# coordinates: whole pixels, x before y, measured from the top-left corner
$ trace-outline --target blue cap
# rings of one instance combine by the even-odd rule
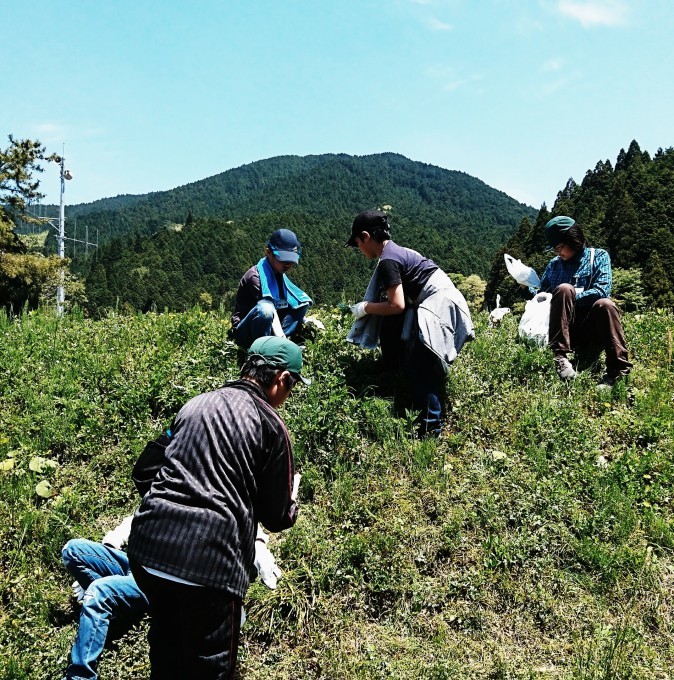
[[[287,229],[279,229],[272,234],[268,240],[267,245],[277,259],[282,262],[290,262],[296,264],[299,260],[301,252],[301,248],[300,243],[296,235],[291,231]]]
[[[566,216],[558,216],[548,221],[545,227],[545,234],[550,246],[554,248],[563,241],[564,236],[575,223],[573,218]]]

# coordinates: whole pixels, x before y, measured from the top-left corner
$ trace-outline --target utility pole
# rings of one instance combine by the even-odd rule
[[[57,243],[58,256],[62,261],[65,256],[65,225],[64,202],[65,180],[72,180],[72,175],[69,170],[65,169],[65,160],[64,156],[58,156],[53,159],[60,165],[60,202]],[[63,308],[65,297],[64,284],[65,273],[62,266],[60,274],[61,283],[57,288],[57,316],[63,315]]]

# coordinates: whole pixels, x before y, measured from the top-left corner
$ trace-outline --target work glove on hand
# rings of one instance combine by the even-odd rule
[[[362,301],[350,307],[350,311],[354,316],[356,320],[363,318],[367,313],[365,310],[366,301]]]
[[[267,546],[269,539],[269,535],[263,530],[262,526],[258,524],[255,545],[255,556],[254,565],[262,581],[271,589],[275,589],[279,578],[283,574],[276,564],[275,558]]]
[[[118,550],[121,550],[123,545],[127,542],[130,533],[133,515],[129,515],[114,529],[106,533],[101,542],[106,545]]]
[[[291,500],[296,502],[299,489],[301,478],[301,473],[294,473],[293,484],[291,495]]]
[[[278,580],[282,576],[282,572],[276,563],[276,560],[264,541],[258,538],[255,543],[255,556],[254,565],[262,582],[270,589],[276,589]]]
[[[305,326],[312,327],[318,330],[325,330],[325,325],[318,319],[314,317],[306,317],[303,322]]]
[[[82,587],[77,581],[73,581],[71,587],[73,596],[78,603],[82,603],[83,601],[85,591]]]

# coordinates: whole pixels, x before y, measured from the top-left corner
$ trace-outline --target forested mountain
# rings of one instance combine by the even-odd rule
[[[523,219],[517,231],[495,257],[486,293],[487,302],[492,306],[497,292],[502,295],[502,304],[511,304],[518,296],[518,286],[507,274],[503,258],[504,251],[534,267],[540,275],[553,255],[546,247],[543,227],[552,216],[569,215],[580,224],[591,245],[607,249],[612,259],[615,277],[616,269],[631,286],[643,293],[645,302],[659,307],[671,307],[674,303],[674,148],[658,149],[653,158],[633,140],[627,151],[621,149],[614,167],[609,160],[598,162],[593,170],[588,170],[580,185],[571,178],[558,194],[551,212],[544,204],[533,224],[528,218]]]
[[[275,228],[286,227],[295,230],[303,245],[302,261],[292,277],[319,302],[335,302],[344,294],[351,298],[362,294],[370,272],[367,261],[343,247],[354,215],[365,208],[382,207],[390,212],[395,240],[429,255],[447,270],[485,276],[494,252],[512,234],[524,216],[534,217],[535,211],[469,175],[413,161],[394,153],[358,157],[345,155],[285,156],[260,161],[169,191],[140,196],[119,197],[68,209],[68,219],[77,218],[79,234],[87,225],[90,236],[98,230],[101,247],[87,262],[76,259],[75,267],[86,277],[89,301],[92,309],[125,302],[137,309],[159,308],[182,309],[202,300],[216,304],[232,295],[242,273],[262,255],[265,239]]]

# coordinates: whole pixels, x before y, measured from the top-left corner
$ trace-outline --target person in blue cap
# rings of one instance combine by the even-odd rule
[[[576,377],[576,370],[567,356],[572,350],[593,345],[604,350],[606,355],[606,371],[601,381],[601,385],[612,386],[618,380],[629,374],[632,364],[629,360],[618,308],[610,298],[612,283],[612,272],[609,254],[603,249],[589,247],[582,230],[572,217],[558,215],[547,223],[545,229],[546,239],[557,255],[547,265],[541,281],[541,291],[552,293],[549,328],[549,345],[553,352],[556,371],[561,379],[568,380]]]
[[[287,274],[299,261],[301,253],[300,243],[296,235],[288,229],[279,229],[269,237],[263,258],[246,272],[240,281],[235,302],[235,307],[231,322],[234,340],[242,347],[247,348],[258,338],[268,336],[286,337],[291,339],[301,329],[306,312],[313,302],[307,294],[289,280]]]

